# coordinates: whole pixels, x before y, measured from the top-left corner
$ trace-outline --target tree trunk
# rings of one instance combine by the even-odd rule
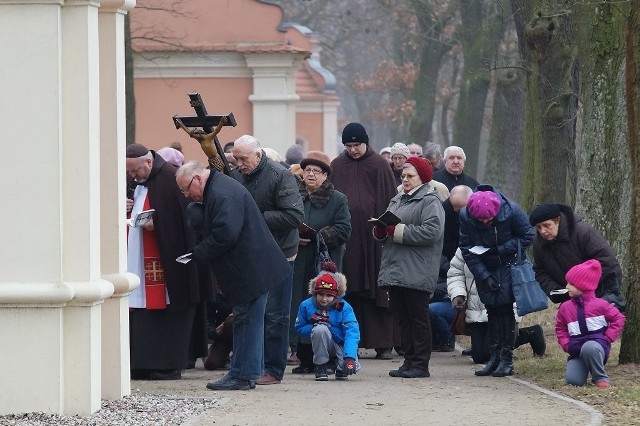
[[[462,0],[460,8],[462,20],[462,24],[460,32],[463,48],[464,63],[461,78],[458,105],[454,119],[454,127],[453,144],[462,147],[465,151],[467,159],[465,166],[465,173],[475,177],[478,169],[479,146],[484,118],[485,106],[490,83],[489,67],[495,56],[498,45],[502,37],[502,30],[501,26],[503,17],[498,12],[495,1],[481,0]]]
[[[522,70],[512,69],[497,70],[496,90],[493,103],[493,116],[487,156],[487,165],[483,181],[491,183],[509,198],[518,201],[521,192],[522,184],[524,117],[524,78]]]
[[[627,229],[629,233],[629,243],[627,255],[625,282],[627,305],[625,314],[627,319],[623,334],[619,358],[619,363],[640,363],[640,323],[639,319],[640,287],[640,229],[638,225],[640,221],[640,126],[640,86],[638,85],[640,68],[640,1],[632,0],[630,16],[627,22],[625,46],[626,50],[626,64],[625,83],[627,112],[628,138],[628,151],[620,151],[624,154],[628,152],[630,164],[627,170],[626,177],[630,186],[629,206],[630,210],[630,223]]]
[[[522,56],[528,73],[526,82],[524,183],[521,205],[528,210],[538,203],[551,202],[561,202],[573,204],[575,189],[575,133],[577,106],[577,91],[578,79],[572,15],[567,10],[567,1],[549,2],[541,0],[511,0]],[[543,3],[548,8],[542,9]]]

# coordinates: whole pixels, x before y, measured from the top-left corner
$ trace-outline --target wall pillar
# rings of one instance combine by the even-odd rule
[[[289,147],[296,142],[295,104],[299,101],[299,97],[296,93],[296,72],[302,65],[306,53],[292,53],[279,54],[251,53],[244,53],[248,68],[252,68],[254,92],[249,98],[253,105],[253,135],[260,140],[263,146],[272,148],[279,152],[284,154]]]

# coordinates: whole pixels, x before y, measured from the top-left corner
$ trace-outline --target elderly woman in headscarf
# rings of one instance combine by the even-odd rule
[[[378,278],[378,287],[388,288],[390,306],[399,323],[402,347],[404,351],[404,362],[399,369],[389,371],[390,377],[417,378],[430,376],[429,367],[432,345],[432,336],[429,312],[429,301],[435,288],[438,277],[444,234],[444,210],[436,192],[428,183],[432,178],[432,169],[428,161],[420,157],[410,157],[405,162],[402,173],[402,192],[392,198],[387,209],[401,220],[398,224],[390,226],[375,226],[373,230],[374,237],[382,242],[381,266]]]
[[[304,210],[304,229],[301,229],[298,251],[294,266],[294,278],[292,292],[290,342],[298,342],[298,335],[293,325],[300,303],[307,297],[309,280],[315,277],[319,271],[319,249],[326,248],[332,261],[341,269],[346,241],[351,233],[351,217],[347,202],[347,197],[342,193],[334,189],[333,184],[327,179],[331,172],[330,159],[324,152],[310,150],[300,162],[302,177],[298,181],[300,194],[303,200]],[[293,369],[293,374],[312,373],[314,368],[310,344],[290,344],[292,353],[288,361],[289,365],[300,362],[299,366]]]
[[[460,247],[464,260],[475,278],[478,293],[487,310],[488,320],[487,324],[490,342],[490,358],[483,369],[476,371],[474,375],[502,377],[513,374],[513,363],[512,359],[516,336],[516,322],[513,309],[514,297],[511,283],[510,264],[514,261],[519,245],[523,255],[525,250],[533,241],[534,233],[527,216],[520,206],[488,185],[479,185],[469,199],[466,207],[460,212]]]

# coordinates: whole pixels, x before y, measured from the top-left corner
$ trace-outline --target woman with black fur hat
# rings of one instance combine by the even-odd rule
[[[622,279],[622,272],[619,264],[609,244],[595,228],[587,223],[567,205],[551,203],[545,203],[535,207],[530,214],[529,221],[537,230],[536,237],[533,244],[533,256],[536,279],[547,294],[552,302],[559,303],[569,300],[569,295],[565,293],[555,293],[565,288],[565,274],[574,266],[591,259],[597,259],[602,264],[602,276],[596,289],[596,296],[605,299],[620,309],[624,310],[625,302],[620,290]]]

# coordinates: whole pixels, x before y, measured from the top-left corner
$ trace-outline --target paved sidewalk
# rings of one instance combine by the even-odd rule
[[[224,371],[187,370],[180,381],[154,382],[132,381],[132,391],[186,397],[219,399],[220,406],[188,421],[188,426],[221,425],[329,425],[337,424],[406,425],[434,423],[440,425],[542,425],[546,424],[583,425],[599,425],[602,417],[598,411],[588,405],[526,383],[515,376],[510,378],[476,377],[473,373],[477,367],[468,357],[461,357],[459,352],[432,354],[430,366],[431,377],[423,379],[390,378],[387,371],[398,368],[402,360],[399,356],[387,361],[373,359],[373,351],[361,352],[362,371],[345,381],[315,382],[313,375],[292,375],[290,366],[281,385],[260,386],[250,391],[213,392],[205,388],[206,382],[224,376]]]

